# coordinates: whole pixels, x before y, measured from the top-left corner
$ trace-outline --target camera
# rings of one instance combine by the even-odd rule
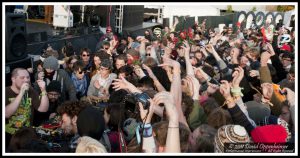
[[[220,86],[220,84],[216,79],[212,78],[208,81],[212,84],[214,84]]]
[[[145,93],[136,93],[135,92],[134,97],[136,101],[137,102],[138,102],[142,103],[143,107],[145,110],[149,108],[150,106],[150,102],[147,100],[151,98]]]

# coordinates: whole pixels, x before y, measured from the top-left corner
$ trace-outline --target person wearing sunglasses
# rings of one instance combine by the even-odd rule
[[[92,66],[92,62],[90,57],[91,53],[91,52],[88,48],[84,48],[81,50],[80,57],[81,61],[83,61],[84,65],[85,66],[83,70],[90,70],[91,66]]]
[[[82,61],[78,61],[74,63],[73,68],[73,72],[71,78],[76,89],[76,95],[78,100],[80,100],[80,98],[87,95],[87,91],[90,81],[89,77],[85,73],[84,67],[84,63]]]

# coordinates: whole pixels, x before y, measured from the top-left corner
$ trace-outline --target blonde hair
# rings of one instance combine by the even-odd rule
[[[76,153],[107,153],[107,151],[105,147],[98,141],[92,138],[87,136],[82,136],[84,137],[79,138],[79,141],[76,149]]]
[[[255,58],[256,59],[258,59],[260,57],[260,53],[258,48],[256,47],[252,48],[250,48],[249,52],[251,56]]]

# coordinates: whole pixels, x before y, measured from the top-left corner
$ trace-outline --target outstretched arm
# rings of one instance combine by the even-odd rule
[[[164,57],[164,59],[163,57],[164,63],[159,66],[169,66],[173,67],[173,77],[171,87],[171,93],[174,98],[176,107],[179,115],[179,121],[183,123],[188,126],[186,119],[182,111],[181,102],[182,104],[182,93],[181,82],[180,69],[180,65],[178,62],[168,58]]]
[[[168,130],[166,142],[166,150],[165,152],[179,153],[181,152],[180,147],[179,125],[178,114],[177,108],[175,106],[174,101],[174,97],[168,92],[161,92],[157,94],[156,94],[154,98],[153,99],[154,104],[157,106],[161,103],[163,103],[166,109],[166,110],[169,120]]]

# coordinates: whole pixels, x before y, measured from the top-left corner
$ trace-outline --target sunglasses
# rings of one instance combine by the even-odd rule
[[[81,74],[85,73],[85,71],[78,71],[79,74]]]
[[[146,56],[151,56],[151,54],[146,54]]]
[[[87,56],[91,56],[88,54],[82,54],[83,57]]]

